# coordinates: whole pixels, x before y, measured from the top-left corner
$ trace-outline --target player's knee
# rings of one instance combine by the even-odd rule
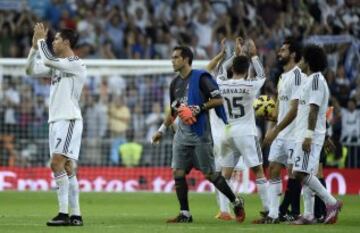
[[[251,168],[251,169],[254,173],[257,179],[258,178],[264,177],[264,172],[262,166],[263,165],[259,165],[257,166]]]
[[[51,161],[50,166],[53,172],[58,172],[64,170],[66,161],[65,157],[61,156],[63,155],[54,154],[52,157]]]
[[[271,178],[275,178],[280,177],[281,167],[279,164],[275,163],[270,163],[269,168],[270,179]]]
[[[304,177],[307,175],[301,172],[295,172],[297,171],[293,172],[294,178],[300,182],[303,182],[304,178]]]
[[[185,177],[185,171],[184,170],[174,169],[172,172],[172,174],[174,178],[181,177]]]
[[[218,175],[222,175],[226,180],[229,180],[231,178],[233,171],[232,169],[224,169],[222,172],[222,174],[218,174]]]
[[[77,167],[75,162],[71,160],[67,160],[65,164],[65,169],[67,173],[68,176],[70,176],[76,173],[76,167]]]

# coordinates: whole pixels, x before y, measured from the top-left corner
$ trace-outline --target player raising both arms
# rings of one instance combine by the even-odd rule
[[[222,48],[220,52],[210,61],[206,67],[206,70],[213,74],[214,77],[221,79],[226,79],[230,78],[231,74],[231,68],[232,62],[236,55],[240,55],[241,51],[241,43],[243,42],[242,38],[238,37],[235,42],[235,50],[233,55],[227,60],[223,62],[226,56],[226,38],[221,41]],[[210,110],[209,113],[210,118],[211,132],[214,144],[213,148],[215,160],[215,168],[217,173],[221,174],[221,166],[220,162],[221,158],[221,145],[224,138],[225,129],[225,125],[223,121],[217,116],[214,110]],[[215,217],[216,219],[223,220],[231,220],[234,218],[231,216],[230,209],[229,200],[220,191],[216,189],[216,196],[220,211]],[[243,159],[241,158],[238,163],[239,165],[236,166],[235,170],[243,170],[243,172],[248,172],[247,168],[243,169],[244,166],[239,166],[243,164]],[[233,189],[233,182],[228,179],[227,180],[228,185]]]
[[[225,101],[224,105],[229,123],[226,127],[224,137],[221,144],[220,154],[221,158],[220,162],[222,169],[222,173],[225,179],[229,181],[241,155],[243,157],[245,165],[251,169],[255,173],[257,190],[258,190],[263,207],[263,212],[268,212],[268,204],[267,181],[265,177],[262,165],[262,154],[257,135],[257,129],[255,121],[255,115],[253,107],[253,103],[257,95],[265,81],[265,75],[263,67],[257,54],[256,47],[253,41],[250,39],[245,42],[242,50],[247,50],[249,54],[236,56],[232,61],[231,71],[233,72],[232,79],[229,79],[225,76],[218,76],[217,81],[222,95]],[[250,62],[257,76],[255,77],[249,77],[249,72]]]
[[[57,193],[59,208],[59,212],[57,216],[47,222],[47,226],[65,226],[69,225],[78,226],[83,226],[83,221],[80,213],[79,200],[79,187],[76,175],[76,162],[79,156],[83,126],[82,116],[79,102],[86,76],[86,68],[82,61],[76,56],[72,50],[76,43],[77,37],[74,31],[70,29],[62,29],[56,34],[52,45],[55,56],[52,55],[46,43],[47,30],[42,23],[37,23],[34,28],[34,33],[32,41],[32,47],[27,58],[26,73],[34,77],[50,77],[51,81],[49,105],[49,142],[51,161],[50,165],[53,172],[57,188]],[[70,219],[68,207],[70,203],[71,214]],[[40,61],[36,58],[40,53]]]

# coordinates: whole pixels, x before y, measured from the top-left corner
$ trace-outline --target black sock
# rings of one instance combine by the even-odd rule
[[[326,214],[326,207],[325,203],[321,200],[321,198],[316,195],[315,198],[314,210],[314,214],[315,218],[319,218],[325,216]],[[326,184],[324,178],[319,178],[320,183],[326,188]]]
[[[296,179],[294,179],[293,183],[293,188],[291,200],[291,214],[295,216],[299,215],[300,213],[300,202],[301,192],[302,186],[300,181]]]
[[[288,179],[287,185],[284,197],[281,204],[280,205],[279,210],[279,214],[281,215],[285,215],[288,211],[289,206],[291,202],[292,195],[294,183],[294,179],[290,179],[292,178]]]
[[[188,196],[188,186],[185,177],[178,177],[176,178],[175,179],[175,187],[177,196],[180,206],[180,210],[185,210],[189,211]]]
[[[210,179],[210,180],[218,190],[224,194],[229,200],[231,203],[235,202],[236,198],[235,194],[233,192],[227,183],[225,179],[222,175],[217,175],[213,178],[215,179]]]

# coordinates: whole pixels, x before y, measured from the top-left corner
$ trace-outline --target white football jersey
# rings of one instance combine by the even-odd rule
[[[240,129],[242,135],[252,135],[257,136],[257,129],[255,121],[255,115],[253,107],[253,103],[259,91],[263,85],[265,81],[264,71],[262,66],[258,57],[252,57],[252,63],[257,76],[255,79],[234,79],[222,80],[218,78],[217,81],[221,94],[224,99],[224,105],[227,116],[228,121],[230,125],[236,125],[237,129]]]
[[[341,139],[344,139],[346,136],[350,140],[351,137],[358,137],[360,134],[360,111],[357,109],[351,112],[347,109],[346,108],[342,108],[341,111],[341,120],[342,124],[341,133]]]
[[[325,137],[326,129],[326,112],[328,107],[329,95],[330,95],[327,83],[323,75],[319,72],[310,75],[306,80],[301,90],[300,94],[298,110],[295,127],[296,141],[302,143],[305,137],[308,126],[308,120],[310,109],[310,104],[314,104],[318,106],[319,110],[316,125],[313,136],[312,143],[320,145],[323,145]]]
[[[294,68],[287,72],[282,74],[279,81],[278,86],[278,104],[279,102],[278,109],[278,113],[277,122],[280,123],[285,117],[289,111],[291,107],[291,100],[298,100],[302,84],[307,76],[303,73],[302,73],[299,67],[295,66]],[[289,125],[280,132],[277,138],[282,139],[294,139],[294,135],[296,134],[294,130],[295,124],[295,119]]]
[[[80,110],[79,102],[86,76],[86,67],[82,61],[77,57],[57,58],[52,55],[48,48],[44,39],[38,40],[38,50],[31,49],[27,61],[26,70],[27,74],[36,77],[51,77],[51,82],[49,104],[49,123],[62,120],[82,119],[81,108]],[[39,52],[41,59],[36,59]]]

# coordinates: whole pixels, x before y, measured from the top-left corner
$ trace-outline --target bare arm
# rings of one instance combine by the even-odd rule
[[[319,106],[318,106],[314,104],[310,104],[310,110],[308,120],[308,130],[312,130],[313,131],[315,129],[317,121],[318,114],[319,110]]]
[[[305,138],[302,145],[302,148],[305,153],[310,153],[311,149],[312,140],[313,134],[313,132],[316,126],[319,108],[320,107],[314,104],[310,104],[310,110],[308,118],[308,128],[306,133]]]
[[[222,105],[223,103],[223,98],[210,98],[208,102],[204,103],[204,110],[208,110]]]
[[[225,57],[225,50],[220,51],[207,65],[206,68],[207,71],[211,72],[216,68],[220,61],[221,62]]]
[[[291,105],[290,109],[287,113],[283,119],[280,123],[276,125],[276,130],[278,133],[280,132],[290,124],[296,118],[297,114],[298,104],[298,100],[295,99],[291,101],[290,105]]]

